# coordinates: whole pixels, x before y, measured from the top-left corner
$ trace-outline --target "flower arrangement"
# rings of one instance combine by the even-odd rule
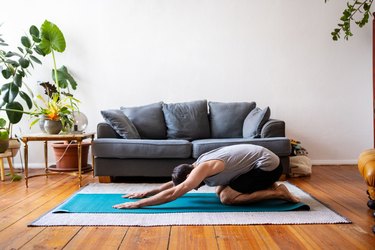
[[[72,116],[74,111],[78,110],[78,106],[79,100],[73,97],[73,95],[66,93],[59,93],[54,85],[48,82],[44,82],[39,84],[44,88],[47,99],[41,95],[37,95],[37,99],[41,102],[42,105],[38,105],[38,103],[34,103],[35,107],[34,114],[38,114],[38,118],[34,119],[34,121],[29,125],[32,126],[40,120],[40,115],[44,116],[44,119],[48,119],[54,121],[61,121],[62,126],[65,130],[69,129],[73,127],[73,121]]]

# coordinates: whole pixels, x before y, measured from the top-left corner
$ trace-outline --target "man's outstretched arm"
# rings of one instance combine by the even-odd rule
[[[190,188],[190,187],[183,183],[182,183],[177,186],[172,187],[168,189],[147,198],[143,199],[133,202],[127,202],[120,204],[115,205],[112,207],[120,209],[125,208],[140,208],[145,206],[156,205],[166,203],[176,199],[194,188],[194,187]]]
[[[170,188],[174,186],[172,181],[168,181],[170,182],[165,183],[158,187],[154,189],[148,191],[133,193],[128,194],[121,196],[124,198],[132,198],[130,199],[137,198],[142,198],[154,195]]]
[[[193,169],[193,170],[185,181],[180,184],[176,186],[173,186],[165,190],[147,198],[133,202],[127,202],[120,204],[115,205],[112,207],[121,209],[124,208],[138,208],[146,206],[156,205],[169,202],[176,199],[181,196],[195,188],[199,186],[202,181],[208,176],[212,175],[212,168],[207,164],[201,164]]]

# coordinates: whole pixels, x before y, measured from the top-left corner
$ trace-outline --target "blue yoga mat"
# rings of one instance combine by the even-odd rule
[[[274,212],[300,210],[310,210],[309,206],[303,203],[293,203],[281,200],[268,200],[255,203],[249,205],[235,206],[223,205],[215,193],[189,193],[173,201],[164,204],[145,207],[137,209],[116,209],[112,208],[113,205],[126,202],[133,202],[137,200],[135,199],[122,198],[122,194],[97,194],[77,194],[72,197],[54,210],[53,213],[177,213],[200,212]]]

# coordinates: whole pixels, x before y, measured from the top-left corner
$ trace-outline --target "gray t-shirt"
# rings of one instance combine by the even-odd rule
[[[277,168],[280,162],[279,157],[269,150],[260,146],[248,144],[241,144],[239,145],[235,145],[223,147],[205,153],[200,156],[195,163],[195,165],[211,160],[219,160],[223,161],[225,165],[223,171],[215,175],[209,177],[204,180],[206,185],[211,186],[228,185],[230,181],[243,174],[248,172],[253,169],[258,168],[264,171],[271,171]]]

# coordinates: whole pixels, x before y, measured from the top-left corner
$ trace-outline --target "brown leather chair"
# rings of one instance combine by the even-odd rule
[[[375,149],[370,149],[361,153],[359,157],[358,164],[358,168],[360,173],[364,179],[367,185],[367,192],[369,199],[368,204],[367,202],[368,207],[374,210],[375,210]],[[375,225],[372,230],[375,234]],[[375,212],[374,215],[375,217]]]

